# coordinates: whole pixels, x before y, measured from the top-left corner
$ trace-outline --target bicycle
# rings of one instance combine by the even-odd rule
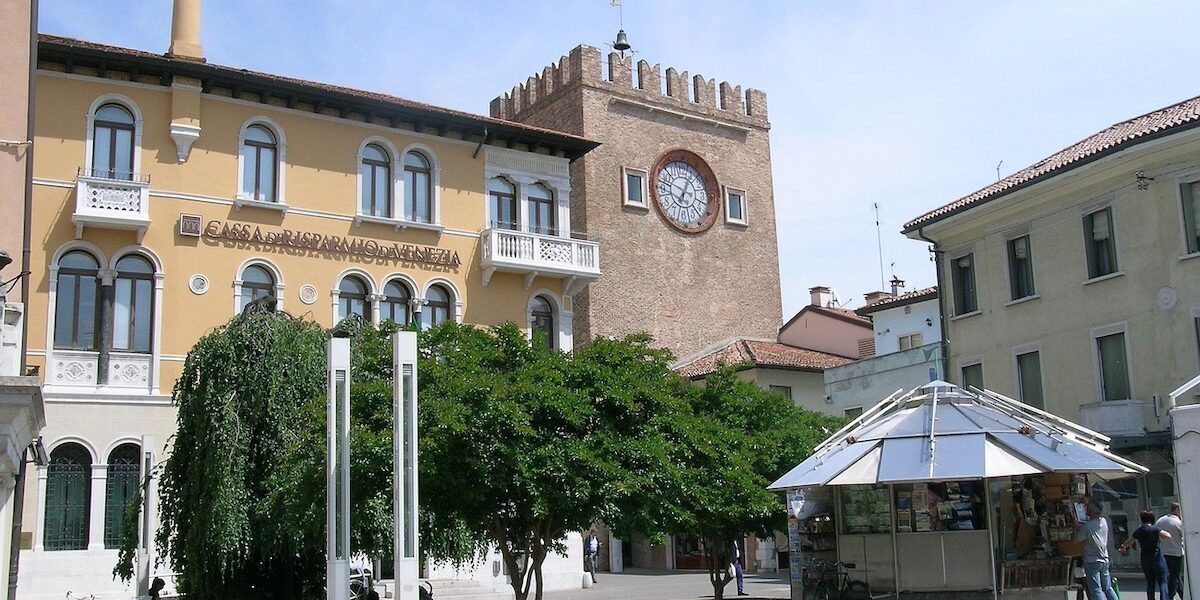
[[[854,569],[856,564],[839,561],[832,563],[825,561],[813,561],[814,572],[810,578],[806,570],[803,597],[807,600],[811,589],[814,600],[871,600],[872,597],[866,582],[850,579],[850,575],[847,569]]]

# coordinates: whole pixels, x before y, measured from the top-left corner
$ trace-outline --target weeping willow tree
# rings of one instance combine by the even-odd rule
[[[281,313],[253,313],[240,315],[201,339],[190,351],[174,390],[178,429],[159,481],[159,528],[155,537],[163,559],[178,576],[180,591],[195,600],[242,598],[298,598],[322,596],[324,571],[323,512],[315,509],[299,519],[282,517],[271,501],[272,476],[282,467],[285,450],[292,447],[304,429],[312,427],[312,410],[305,410],[325,394],[327,332],[317,324]]]

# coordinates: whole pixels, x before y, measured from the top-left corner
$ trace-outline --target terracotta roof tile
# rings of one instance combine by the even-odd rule
[[[284,85],[296,86],[353,97],[361,100],[378,102],[406,109],[442,115],[446,117],[476,121],[482,124],[490,123],[513,129],[552,136],[581,145],[596,146],[596,142],[567,133],[424,103],[386,94],[245,69],[198,62],[139,50],[46,34],[38,34],[39,43],[125,56],[144,60],[161,61],[165,64],[172,64],[182,69],[196,70],[229,76],[251,77]]]
[[[935,286],[914,290],[895,297],[884,298],[871,303],[857,309],[858,314],[862,315],[869,314],[892,307],[903,306],[931,298],[936,298],[938,293],[938,288]]]
[[[1106,155],[1154,138],[1200,125],[1200,96],[1118,123],[978,191],[922,215],[906,223],[902,231],[908,233],[925,224],[936,221],[967,209],[979,203],[1000,197],[1042,179],[1056,175]]]
[[[822,370],[842,365],[854,361],[849,358],[781,343],[763,340],[738,339],[714,351],[676,368],[677,373],[689,378],[697,378],[713,373],[722,365],[767,367],[808,370]]]

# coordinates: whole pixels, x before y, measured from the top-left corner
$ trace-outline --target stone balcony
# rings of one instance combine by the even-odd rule
[[[149,181],[147,177],[134,174],[92,171],[88,169],[79,169],[76,181],[76,204],[72,220],[76,227],[76,237],[81,238],[85,226],[136,231],[139,244],[150,223],[149,206]]]
[[[93,391],[100,387],[133,391],[148,392],[153,388],[152,358],[150,354],[115,352],[109,354],[108,376],[107,383],[100,385],[98,376],[99,366],[99,353],[92,351],[66,350],[54,350],[52,359],[48,364],[46,384],[58,388],[82,388]]]
[[[481,267],[483,271],[483,284],[487,286],[495,271],[524,274],[526,290],[531,286],[534,278],[538,276],[558,277],[564,279],[563,289],[565,295],[572,295],[600,276],[599,244],[593,241],[538,234],[499,228],[491,228],[481,232]]]

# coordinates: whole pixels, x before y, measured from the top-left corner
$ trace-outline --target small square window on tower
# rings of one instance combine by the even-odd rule
[[[747,225],[746,204],[746,195],[744,191],[738,189],[725,187],[725,211],[727,223],[743,225]]]
[[[623,205],[631,207],[648,208],[648,184],[647,171],[633,168],[622,167],[622,175]]]

